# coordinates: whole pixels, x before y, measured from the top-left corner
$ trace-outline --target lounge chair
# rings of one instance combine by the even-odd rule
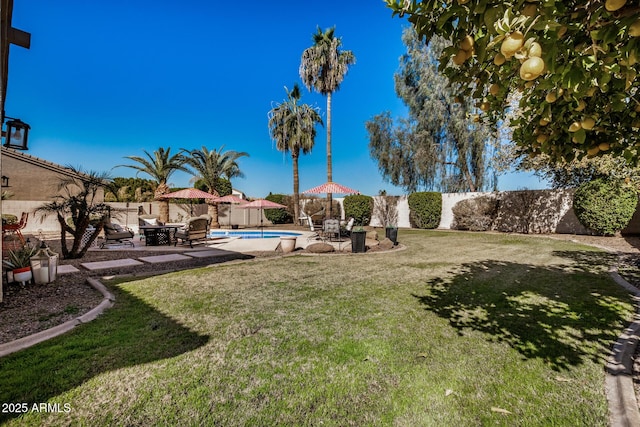
[[[108,244],[113,243],[125,244],[133,246],[135,245],[131,239],[134,237],[134,232],[128,229],[124,228],[118,224],[114,223],[108,223],[104,225],[104,232],[105,238],[100,247],[101,249],[105,248]]]
[[[313,234],[309,235],[307,239],[308,241],[313,240],[317,240],[322,239],[322,237],[315,228],[312,218],[308,215],[307,220],[310,230]]]
[[[175,232],[175,239],[174,246],[176,246],[178,239],[182,240],[182,244],[189,242],[190,247],[193,247],[193,241],[206,239],[208,236],[208,219],[205,217],[193,217],[186,221],[185,226]]]

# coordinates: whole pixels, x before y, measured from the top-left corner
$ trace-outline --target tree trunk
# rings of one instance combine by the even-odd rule
[[[207,201],[208,207],[208,213],[211,217],[211,223],[210,228],[220,228],[219,219],[219,215],[218,204],[214,202]],[[214,188],[212,188],[208,191],[212,194],[217,197],[219,197],[219,192]]]
[[[212,219],[211,222],[211,228],[220,228],[218,210],[218,204],[213,202],[207,202],[208,206],[208,215],[210,215]]]
[[[332,181],[332,151],[331,144],[332,122],[331,106],[332,100],[332,94],[330,91],[327,95],[327,181],[330,182]],[[332,214],[332,193],[327,193],[327,202],[325,210],[325,218],[331,218]]]
[[[298,224],[300,208],[299,203],[299,180],[298,157],[299,157],[298,153],[292,153],[293,173],[293,179],[294,209],[294,224]]]
[[[169,187],[164,183],[160,183],[155,191],[155,200],[159,202],[159,221],[164,224],[169,222],[169,200],[159,197],[165,194],[169,193]]]

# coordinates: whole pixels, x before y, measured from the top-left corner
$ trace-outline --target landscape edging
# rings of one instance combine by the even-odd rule
[[[33,346],[40,343],[68,332],[79,325],[94,320],[108,308],[112,307],[115,300],[115,296],[109,292],[105,286],[98,280],[91,278],[87,278],[87,282],[95,289],[103,295],[103,300],[95,307],[88,312],[78,317],[43,331],[6,343],[0,344],[0,358],[16,352]]]

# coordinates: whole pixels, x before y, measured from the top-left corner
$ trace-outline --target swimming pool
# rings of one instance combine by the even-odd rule
[[[246,239],[273,238],[287,236],[301,236],[301,233],[282,231],[264,231],[264,232],[252,230],[250,231],[228,231],[214,231],[210,232],[209,237],[234,237]]]

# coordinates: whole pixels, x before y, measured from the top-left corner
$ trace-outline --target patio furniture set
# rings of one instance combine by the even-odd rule
[[[175,245],[180,241],[184,244],[188,243],[192,248],[194,241],[206,239],[209,233],[211,218],[207,213],[201,216],[189,218],[184,224],[161,224],[156,217],[148,215],[141,215],[139,218],[139,232],[140,240],[144,240],[147,246]],[[112,223],[105,225],[104,229],[105,233],[105,239],[101,246],[103,248],[112,243],[133,245],[132,240],[136,234],[131,230],[123,227],[118,224]]]

